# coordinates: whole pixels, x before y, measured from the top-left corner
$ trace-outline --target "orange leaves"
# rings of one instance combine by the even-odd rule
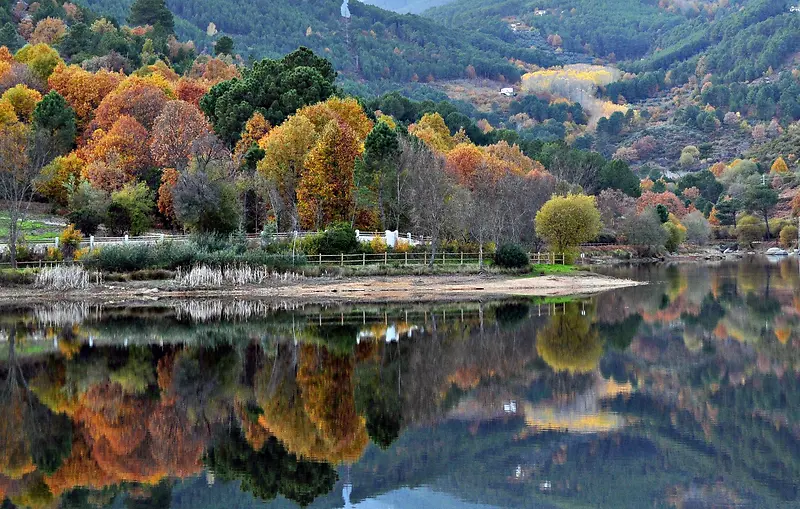
[[[158,117],[154,120],[150,149],[153,160],[158,166],[182,169],[188,165],[192,144],[200,137],[210,133],[211,129],[202,113],[195,105],[179,100],[167,102]]]
[[[81,154],[88,164],[84,176],[91,182],[94,187],[110,191],[118,190],[126,184],[134,180],[138,172],[145,169],[151,164],[150,151],[147,143],[148,135],[146,129],[135,119],[129,116],[120,116],[107,133],[100,129],[94,132],[86,147],[82,149]]]
[[[241,137],[237,143],[234,152],[236,160],[241,160],[250,148],[269,133],[272,128],[271,124],[268,122],[260,112],[256,112],[247,122]]]
[[[41,175],[37,181],[36,186],[37,192],[53,202],[66,207],[68,199],[67,192],[65,185],[73,178],[79,179],[83,172],[86,163],[74,152],[66,156],[61,156],[56,158],[49,164],[42,169]]]
[[[655,193],[651,191],[645,191],[640,198],[637,199],[637,212],[640,213],[647,208],[651,207],[655,207],[660,204],[664,205],[668,210],[679,218],[684,216],[689,212],[682,201],[673,193],[668,191],[661,193]]]
[[[354,171],[355,161],[362,151],[362,146],[353,130],[343,122],[330,122],[323,133],[319,142],[308,155],[297,192],[298,208],[301,222],[304,228],[318,228],[339,221],[348,221],[353,213]]]
[[[137,120],[142,126],[149,130],[169,99],[175,97],[174,91],[169,83],[161,75],[152,75],[145,78],[131,76],[122,81],[117,88],[103,99],[96,111],[94,123],[95,128],[108,129],[119,118],[124,115],[130,116]]]
[[[50,45],[56,44],[63,38],[66,33],[66,27],[63,21],[57,18],[48,17],[38,22],[29,42],[31,44],[37,44],[42,43]]]
[[[175,89],[178,99],[185,101],[199,107],[200,98],[211,88],[208,84],[199,80],[181,77],[178,81]]]
[[[158,200],[157,204],[159,212],[172,221],[174,221],[175,215],[173,195],[173,191],[179,177],[178,171],[172,168],[165,168],[162,174],[161,184],[158,190]],[[158,375],[161,375],[160,370]]]
[[[458,178],[459,182],[463,185],[468,185],[474,178],[485,162],[486,158],[485,154],[477,146],[470,144],[463,143],[458,145],[446,155],[447,166],[448,170]]]
[[[115,89],[124,78],[123,74],[101,70],[95,73],[88,72],[75,65],[66,66],[62,64],[57,67],[48,79],[49,86],[63,96],[67,102],[75,111],[80,126],[86,125],[92,119],[94,111],[105,97]]]

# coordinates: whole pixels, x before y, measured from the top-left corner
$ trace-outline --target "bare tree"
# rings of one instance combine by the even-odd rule
[[[17,247],[20,223],[27,217],[34,192],[34,183],[43,168],[52,158],[55,153],[50,134],[42,130],[32,130],[19,122],[0,127],[0,197],[9,213],[9,226],[8,245],[12,267],[17,268]]]
[[[408,173],[408,191],[406,195],[412,222],[417,228],[431,236],[431,266],[435,259],[439,243],[443,234],[455,229],[459,219],[464,217],[461,213],[466,203],[465,193],[446,172],[444,158],[434,152],[423,143],[414,141],[406,147],[407,151],[401,158],[401,166],[400,171]]]

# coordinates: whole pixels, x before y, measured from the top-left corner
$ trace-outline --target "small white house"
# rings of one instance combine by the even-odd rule
[[[512,97],[517,95],[514,89],[515,88],[502,88],[500,92],[500,94],[508,97]]]

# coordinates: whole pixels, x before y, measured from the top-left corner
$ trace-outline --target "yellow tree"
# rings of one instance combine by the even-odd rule
[[[174,100],[166,103],[161,112],[154,122],[150,144],[150,149],[153,160],[159,167],[170,167],[181,171],[188,165],[193,143],[202,136],[210,134],[211,129],[202,113],[195,105],[179,100]]]
[[[0,98],[0,101],[7,101],[13,108],[18,119],[25,122],[29,122],[34,109],[36,105],[42,98],[41,94],[37,91],[29,88],[21,83],[5,91]]]
[[[354,170],[356,158],[362,153],[362,146],[358,141],[354,132],[343,122],[330,122],[323,132],[319,141],[306,158],[305,167],[297,190],[298,210],[302,227],[318,229],[334,222],[343,221],[350,221],[354,212]]]
[[[66,66],[62,64],[57,66],[48,79],[48,85],[64,97],[67,102],[75,111],[79,127],[84,127],[92,119],[94,112],[105,97],[115,89],[124,78],[122,74],[99,69],[96,73],[89,72],[75,65]]]
[[[598,210],[594,196],[571,194],[567,196],[554,196],[542,207],[536,215],[535,222],[537,235],[546,241],[555,252],[569,254],[573,254],[580,244],[591,240],[599,234],[601,227],[600,214]]]
[[[785,161],[782,157],[778,157],[774,162],[771,167],[771,172],[775,174],[781,175],[785,175],[789,173],[789,169]]]
[[[427,113],[415,124],[409,128],[409,132],[426,143],[430,147],[440,152],[446,152],[454,148],[456,143],[442,117],[439,113]]]
[[[85,167],[85,162],[75,153],[71,153],[65,156],[59,156],[42,169],[40,176],[36,179],[36,191],[53,202],[66,207],[68,200],[66,185],[72,179],[79,179]]]
[[[15,54],[15,61],[22,63],[27,64],[33,74],[41,80],[46,81],[58,64],[63,63],[58,53],[55,49],[43,43],[32,45],[26,45]]]
[[[297,186],[302,174],[306,158],[318,139],[313,123],[300,114],[288,118],[284,123],[272,130],[258,142],[265,154],[257,166],[258,171],[267,183],[271,206],[277,217],[279,227],[283,230],[295,230],[299,223],[297,208]]]

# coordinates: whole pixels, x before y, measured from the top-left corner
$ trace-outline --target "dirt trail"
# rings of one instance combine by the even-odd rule
[[[292,281],[274,281],[266,285],[215,289],[189,290],[174,287],[171,282],[140,282],[105,284],[85,290],[62,293],[24,288],[0,288],[0,304],[14,304],[69,300],[98,302],[180,298],[217,298],[262,299],[301,302],[333,302],[354,303],[379,302],[459,301],[484,300],[517,296],[552,296],[589,295],[609,290],[643,284],[634,281],[587,273],[567,276],[516,277],[483,275],[355,277],[343,279],[323,278],[311,278]]]

